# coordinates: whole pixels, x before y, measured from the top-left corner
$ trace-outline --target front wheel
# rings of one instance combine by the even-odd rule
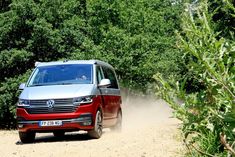
[[[102,127],[103,120],[102,116],[101,111],[98,110],[96,113],[95,123],[94,128],[93,130],[88,131],[88,135],[92,138],[93,138],[97,139],[101,137],[102,133],[103,125]]]
[[[34,132],[19,132],[19,136],[22,143],[32,143],[35,139],[35,137],[36,133]]]

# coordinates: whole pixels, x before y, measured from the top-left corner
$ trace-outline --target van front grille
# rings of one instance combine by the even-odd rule
[[[53,98],[54,104],[50,105],[49,106],[47,102],[52,99],[47,99],[45,100],[30,100],[30,107],[27,107],[26,109],[29,114],[42,114],[59,113],[68,113],[75,112],[78,106],[77,105],[73,105],[73,99],[54,99]]]

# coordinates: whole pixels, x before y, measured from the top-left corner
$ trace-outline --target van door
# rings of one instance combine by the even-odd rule
[[[103,114],[104,120],[108,119],[112,116],[108,114],[110,113],[109,112],[107,108],[108,106],[109,101],[109,97],[107,95],[108,92],[108,88],[99,87],[99,93],[101,101],[102,108],[103,110]],[[102,68],[99,66],[97,66],[96,69],[97,85],[99,84],[102,79],[104,79],[104,76]],[[105,124],[105,121],[104,122]]]
[[[105,102],[106,104],[105,109],[107,117],[108,118],[112,119],[117,117],[117,113],[119,108],[120,108],[121,98],[120,94],[120,90],[118,86],[118,84],[115,73],[112,69],[103,66],[102,68],[104,76],[104,78],[109,79],[111,81],[111,85],[107,88],[106,89],[104,95],[105,93]]]

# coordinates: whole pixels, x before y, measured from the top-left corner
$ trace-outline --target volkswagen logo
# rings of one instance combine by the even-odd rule
[[[49,108],[53,108],[55,103],[55,101],[53,100],[48,100],[46,103],[48,107]]]

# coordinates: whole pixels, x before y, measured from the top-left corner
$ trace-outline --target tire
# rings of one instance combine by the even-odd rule
[[[103,119],[101,111],[98,110],[96,113],[94,128],[93,130],[88,131],[88,134],[91,138],[98,139],[102,136],[102,132],[103,126],[102,127]]]
[[[54,131],[53,133],[54,137],[59,138],[60,138],[64,137],[65,133],[64,131]]]
[[[122,114],[120,110],[117,115],[117,121],[115,125],[116,126],[114,126],[110,128],[112,131],[121,132],[122,128]]]
[[[22,143],[30,143],[34,142],[36,133],[34,132],[19,132],[19,136]]]

